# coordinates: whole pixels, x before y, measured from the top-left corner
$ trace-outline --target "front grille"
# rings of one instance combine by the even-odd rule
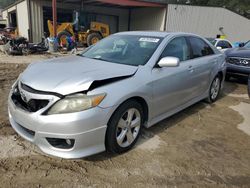
[[[36,112],[41,109],[47,106],[49,102],[49,100],[32,99],[28,101],[27,102],[22,99],[19,88],[17,86],[13,91],[11,98],[15,105],[20,108],[26,111],[31,112]]]
[[[239,58],[235,57],[231,57],[227,59],[227,62],[234,65],[242,66],[246,67],[250,67],[250,59],[246,58]]]

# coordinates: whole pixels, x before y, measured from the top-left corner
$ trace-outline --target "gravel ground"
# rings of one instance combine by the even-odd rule
[[[7,96],[11,85],[27,64],[20,64],[20,62],[29,62],[33,60],[49,58],[46,56],[9,57],[0,55],[0,159],[0,187],[88,187],[193,187],[250,187],[250,102],[246,93],[247,87],[244,81],[234,81],[226,83],[224,91],[221,97],[215,104],[209,105],[203,102],[200,102],[181,112],[161,122],[149,129],[143,130],[143,135],[134,149],[129,152],[122,155],[110,155],[105,152],[88,158],[76,160],[66,160],[47,156],[40,152],[38,148],[18,136],[9,125],[7,113]]]

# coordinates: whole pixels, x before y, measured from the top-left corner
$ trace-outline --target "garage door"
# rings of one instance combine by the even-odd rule
[[[118,17],[114,16],[104,15],[96,15],[96,20],[97,22],[101,22],[109,25],[111,34],[118,32]]]
[[[111,34],[118,32],[118,16],[114,16],[102,14],[92,13],[88,13],[84,12],[86,13],[81,13],[81,15],[82,19],[80,20],[85,20],[85,23],[90,24],[91,21],[95,21],[100,22],[106,24],[108,24],[109,25]]]

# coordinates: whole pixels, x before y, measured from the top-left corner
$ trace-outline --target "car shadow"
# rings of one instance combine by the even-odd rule
[[[204,101],[201,101],[187,108],[182,111],[163,120],[153,126],[149,128],[143,128],[142,130],[142,134],[134,148],[135,149],[156,135],[158,135],[164,131],[168,131],[168,129],[174,126],[178,126],[179,123],[183,121],[187,118],[195,114],[197,114],[198,117],[199,115],[199,111],[207,107],[208,106],[212,106],[215,104],[209,104]],[[114,154],[106,152],[104,152],[88,157],[84,158],[84,160],[95,162],[96,161],[102,161],[109,160],[118,156],[120,154]],[[225,96],[221,96],[219,100],[223,98]]]
[[[223,92],[222,92],[220,97],[223,96],[225,97],[226,96],[234,92],[238,89],[239,86],[238,86],[237,82],[226,81],[224,84]]]
[[[236,77],[231,77],[229,81],[231,83],[236,83],[246,85],[248,84],[248,77],[246,76],[236,76],[238,77],[234,76]]]
[[[151,127],[147,129],[143,127],[142,134],[134,148],[135,149],[156,135],[158,135],[164,131],[168,131],[168,129],[174,126],[178,126],[179,123],[183,121],[187,118],[193,115],[197,114],[198,117],[199,115],[199,111],[207,107],[212,107],[217,104],[208,104],[203,100],[181,111],[176,114],[169,117],[163,120]],[[223,98],[227,97],[229,94],[234,92],[239,88],[239,84],[247,84],[247,79],[242,77],[237,79],[233,78],[228,82],[225,82],[224,88],[223,91],[218,99],[218,101],[223,100]],[[84,158],[84,160],[93,161],[100,161],[109,160],[112,158],[114,158],[119,155],[106,152],[102,152],[102,153],[94,155],[93,156]]]
[[[227,95],[225,96],[232,94],[246,94],[248,93],[247,88],[248,82],[248,78],[245,76],[239,76],[237,77],[231,77],[229,81],[226,81],[224,87],[222,95]]]

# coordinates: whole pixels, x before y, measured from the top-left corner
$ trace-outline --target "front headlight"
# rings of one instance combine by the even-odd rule
[[[48,112],[47,114],[49,115],[56,114],[70,113],[74,112],[78,112],[82,111],[95,107],[101,103],[105,96],[105,94],[101,94],[97,95],[89,96],[85,94],[78,94],[74,95],[68,96],[63,99],[60,100],[54,104]]]

